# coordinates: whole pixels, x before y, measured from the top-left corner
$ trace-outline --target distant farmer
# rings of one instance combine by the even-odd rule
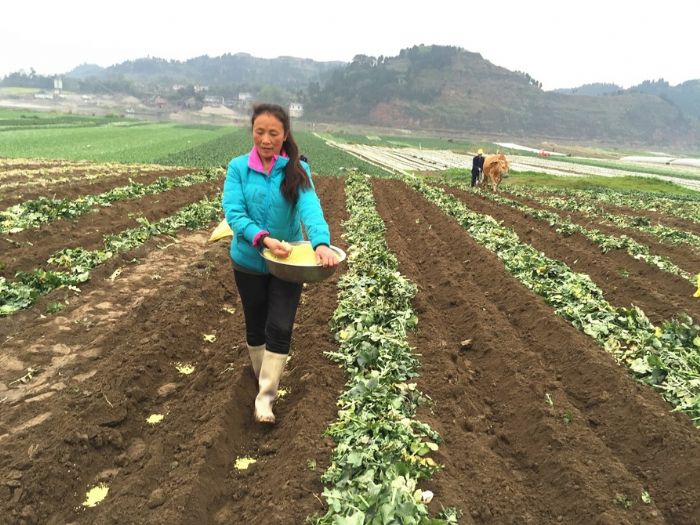
[[[475,187],[479,180],[484,164],[483,149],[479,148],[477,155],[473,159],[471,183],[471,187]]]
[[[264,259],[259,254],[265,247],[275,256],[285,258],[291,254],[291,247],[287,241],[302,241],[302,224],[306,230],[320,265],[330,267],[338,265],[337,255],[330,249],[330,232],[312,182],[309,165],[300,160],[298,147],[292,135],[289,116],[283,107],[272,104],[256,105],[251,119],[253,147],[250,152],[235,158],[229,162],[222,202],[226,220],[234,232],[230,251],[236,283],[242,304],[246,327],[246,340],[253,371],[258,381],[254,418],[260,423],[274,423],[273,403],[277,395],[278,387],[289,353],[294,321],[302,290],[302,284],[283,281],[270,274]]]

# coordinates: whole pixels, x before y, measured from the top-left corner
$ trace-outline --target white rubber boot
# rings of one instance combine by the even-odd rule
[[[254,374],[256,379],[258,379],[265,349],[265,344],[260,345],[256,346],[247,345],[248,350]]]
[[[260,371],[259,382],[259,392],[255,401],[255,407],[254,418],[257,422],[264,423],[275,423],[275,417],[272,410],[272,406],[274,401],[277,396],[277,392],[281,376],[285,367],[288,355],[275,353],[265,350]]]

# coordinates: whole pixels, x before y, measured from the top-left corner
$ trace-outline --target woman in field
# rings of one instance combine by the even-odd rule
[[[289,116],[283,107],[272,104],[260,104],[254,108],[252,119],[253,148],[249,153],[232,159],[228,166],[222,202],[226,220],[234,232],[230,252],[234,270],[234,276],[244,310],[248,351],[259,388],[255,403],[254,420],[264,423],[275,423],[272,407],[289,352],[294,320],[303,285],[281,280],[271,275],[260,251],[267,247],[275,256],[285,258],[292,252],[286,241],[303,240],[301,226],[302,222],[320,264],[327,267],[338,265],[336,255],[330,248],[330,234],[320,203],[313,187],[309,165],[299,160],[299,149],[291,134]]]

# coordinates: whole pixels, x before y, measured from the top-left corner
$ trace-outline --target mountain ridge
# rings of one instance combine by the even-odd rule
[[[525,73],[514,72],[485,60],[480,54],[449,46],[415,46],[404,50],[396,57],[375,57],[358,56],[346,68],[334,70],[323,88],[309,99],[309,116],[313,118],[351,119],[360,123],[411,128],[455,129],[467,131],[579,140],[594,140],[643,144],[697,144],[700,137],[700,82],[688,81],[676,89],[663,82],[648,82],[636,87],[603,96],[568,94],[542,91],[540,83]]]
[[[182,61],[149,57],[131,60],[103,68],[93,64],[81,64],[64,75],[64,89],[80,92],[128,93],[146,100],[160,94],[174,104],[204,104],[204,93],[226,100],[238,100],[241,93],[250,93],[253,99],[281,103],[300,102],[304,104],[305,118],[316,121],[342,122],[414,129],[425,128],[481,133],[635,144],[691,145],[700,143],[700,80],[690,80],[674,86],[663,80],[649,80],[625,90],[612,83],[594,83],[573,88],[544,91],[541,83],[524,72],[508,70],[483,58],[481,54],[453,46],[419,45],[403,49],[394,57],[358,55],[350,62],[323,62],[297,57],[258,58],[246,53],[225,54],[217,57],[201,56]],[[31,85],[49,88],[54,78],[35,75],[12,74],[0,81],[0,85]]]

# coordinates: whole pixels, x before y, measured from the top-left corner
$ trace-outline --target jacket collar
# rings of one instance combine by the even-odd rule
[[[281,151],[280,155],[275,155],[270,166],[270,169],[267,173],[264,168],[263,163],[256,148],[253,147],[249,155],[248,163],[248,167],[252,169],[261,173],[269,175],[280,157],[286,161],[281,165],[284,166],[288,161],[288,156],[284,150]]]

